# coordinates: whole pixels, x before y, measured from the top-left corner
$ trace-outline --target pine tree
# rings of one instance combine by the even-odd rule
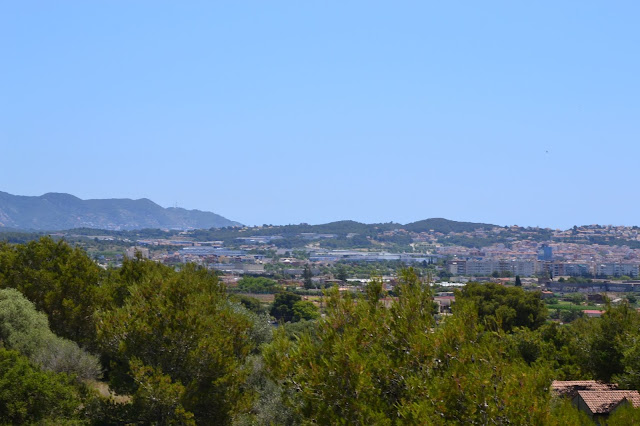
[[[313,289],[314,285],[312,279],[313,275],[310,267],[309,264],[306,264],[303,273],[304,287],[307,289]]]

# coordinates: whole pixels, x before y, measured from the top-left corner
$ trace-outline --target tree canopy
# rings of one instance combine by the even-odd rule
[[[544,324],[547,316],[547,309],[541,299],[539,292],[527,292],[519,287],[508,287],[493,283],[478,283],[470,282],[463,289],[456,292],[456,299],[458,303],[472,302],[476,310],[480,321],[484,322],[489,328],[498,328],[509,332],[515,327],[526,327],[534,330]]]
[[[422,282],[413,271],[405,271],[400,280],[397,300],[387,309],[383,303],[382,283],[378,280],[370,283],[364,296],[340,295],[336,288],[330,291],[325,318],[319,320],[316,339],[307,333],[292,341],[281,331],[265,352],[265,358],[275,378],[286,389],[295,389],[295,395],[285,392],[282,396],[301,419],[312,419],[322,424],[420,424],[429,418],[437,422],[484,423],[489,419],[501,423],[514,419],[527,424],[543,423],[550,417],[547,408],[549,397],[547,389],[550,371],[545,368],[528,366],[521,358],[513,357],[501,343],[505,336],[485,333],[474,310],[467,306],[464,312],[436,327],[432,297],[428,285]]]
[[[238,290],[250,293],[274,293],[281,290],[282,288],[277,281],[263,277],[244,277],[238,281]]]
[[[336,286],[308,299],[288,291],[277,292],[267,314],[265,295],[258,300],[239,293],[230,294],[216,275],[201,267],[186,264],[179,270],[140,258],[124,260],[122,267],[101,271],[82,251],[47,238],[21,245],[0,244],[0,424],[83,422],[91,424],[389,424],[587,424],[591,421],[567,401],[550,396],[550,380],[598,380],[614,382],[624,389],[640,389],[640,315],[625,298],[616,306],[607,305],[600,319],[577,315],[569,325],[549,321],[539,293],[512,286],[470,283],[457,292],[452,314],[438,314],[430,282],[413,269],[401,270],[392,293],[387,293],[382,281],[375,277],[360,291],[341,292]],[[624,405],[609,418],[609,424],[625,424],[637,420],[639,410]],[[243,278],[245,288],[276,288],[273,280]]]
[[[215,275],[194,266],[188,266],[166,278],[154,274],[129,288],[130,295],[122,307],[98,313],[99,340],[105,353],[112,359],[111,382],[115,389],[124,392],[133,392],[134,400],[163,400],[165,393],[173,396],[171,405],[160,411],[167,413],[192,413],[197,422],[203,424],[229,424],[232,412],[247,399],[240,389],[246,374],[242,361],[252,351],[252,343],[248,336],[252,326],[250,314],[238,304],[233,304],[227,299],[224,286]],[[161,421],[170,421],[169,416]]]

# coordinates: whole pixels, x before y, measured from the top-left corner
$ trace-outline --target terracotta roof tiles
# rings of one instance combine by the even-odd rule
[[[613,384],[604,383],[593,380],[581,380],[579,381],[553,381],[551,387],[551,388],[555,396],[567,396],[573,398],[577,393],[577,392],[582,390],[587,391],[601,391],[616,390],[617,386]]]
[[[629,401],[634,407],[640,407],[640,392],[633,390],[609,390],[607,391],[578,391],[577,394],[584,402],[593,414],[608,414],[616,407],[625,400]]]

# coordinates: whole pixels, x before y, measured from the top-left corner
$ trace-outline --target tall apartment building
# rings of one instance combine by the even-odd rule
[[[546,272],[554,277],[565,276],[623,276],[636,277],[640,276],[640,262],[610,262],[604,263],[557,261],[537,261],[512,259],[508,260],[480,259],[454,259],[447,263],[448,272],[455,275],[480,276],[488,276],[496,272],[500,273],[509,272],[513,275],[532,276],[538,273],[542,274]]]
[[[538,251],[538,260],[543,261],[552,261],[553,259],[553,249],[547,244],[542,244]]]
[[[150,252],[148,248],[131,246],[133,247],[126,248],[125,253],[126,257],[130,259],[134,259],[136,257],[136,253],[140,253],[140,256],[145,259],[149,259],[150,255]]]
[[[449,272],[455,275],[470,275],[487,276],[496,272],[500,273],[509,272],[513,275],[528,276],[534,275],[536,271],[536,262],[527,260],[494,260],[490,259],[476,260],[461,260],[458,259],[449,261],[448,266]]]
[[[605,263],[596,265],[596,271],[597,275],[616,276],[621,276],[625,275],[631,277],[637,277],[639,274],[640,265],[636,263],[620,263],[617,262],[613,263]]]

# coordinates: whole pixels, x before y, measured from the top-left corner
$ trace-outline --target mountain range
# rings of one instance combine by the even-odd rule
[[[22,230],[64,230],[83,227],[110,230],[129,230],[150,228],[173,229],[207,229],[242,225],[214,213],[197,210],[188,210],[181,208],[164,208],[148,199],[97,199],[83,200],[67,193],[49,193],[39,196],[19,196],[0,191],[0,228]]]

